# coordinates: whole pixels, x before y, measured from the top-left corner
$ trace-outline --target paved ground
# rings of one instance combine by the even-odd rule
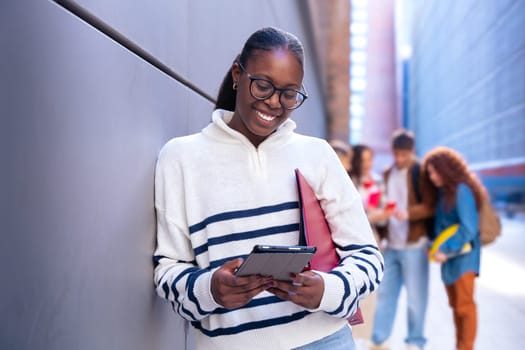
[[[478,305],[478,334],[475,350],[525,350],[525,216],[521,215],[511,219],[503,219],[503,235],[494,243],[482,249],[482,257],[481,274],[476,283],[476,298]],[[439,265],[432,264],[431,269],[430,292],[430,302],[427,316],[426,333],[428,340],[425,350],[454,350],[454,333],[452,317],[444,288],[440,279]],[[399,310],[395,323],[391,344],[392,350],[402,350],[406,349],[403,339],[406,334],[406,320],[405,309],[406,295],[402,293],[399,305]]]

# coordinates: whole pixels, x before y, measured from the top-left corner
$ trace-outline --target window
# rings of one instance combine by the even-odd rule
[[[366,62],[367,64],[368,24],[368,0],[351,0],[351,7],[350,34],[350,45],[351,49],[350,58],[350,89],[351,93],[350,110],[350,144],[356,144],[361,142],[363,125],[366,112],[365,107],[365,100],[367,77]]]

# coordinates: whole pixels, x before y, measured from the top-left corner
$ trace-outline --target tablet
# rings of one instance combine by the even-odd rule
[[[310,246],[283,246],[261,245],[256,245],[249,256],[245,259],[243,263],[238,269],[235,274],[237,276],[244,276],[256,274],[264,276],[272,276],[277,280],[293,280],[290,276],[291,273],[297,274],[304,270],[307,265],[316,252],[316,247]]]

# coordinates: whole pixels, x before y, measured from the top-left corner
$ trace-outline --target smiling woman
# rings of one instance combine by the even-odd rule
[[[230,68],[222,84],[211,123],[198,134],[173,139],[164,146],[159,156],[156,173],[157,247],[155,254],[155,281],[159,295],[169,300],[179,315],[190,321],[196,329],[196,344],[198,349],[354,349],[351,330],[345,319],[357,310],[359,300],[377,289],[383,273],[383,262],[356,190],[332,148],[323,140],[294,133],[296,125],[289,117],[308,97],[302,83],[304,74],[304,57],[302,45],[294,35],[275,28],[264,28],[251,35]],[[300,169],[318,196],[332,231],[332,237],[341,259],[339,265],[329,272],[311,270],[291,275],[286,281],[260,275],[236,276],[236,271],[255,245],[297,246],[299,239],[299,213],[294,171]]]
[[[302,45],[294,35],[272,28],[266,28],[255,33],[249,38],[242,51],[226,75],[220,90],[216,107],[235,112],[228,125],[246,136],[256,147],[288,119],[292,110],[300,107],[308,96],[302,85],[304,73],[304,51]]]
[[[249,74],[240,61],[235,63],[232,68],[233,83],[238,89],[235,110],[229,125],[247,137],[256,147],[288,119],[293,109],[300,106],[306,95],[298,91],[302,84],[303,74],[303,66],[292,51],[285,47],[280,47],[267,51],[261,51],[255,54],[247,61],[246,65],[253,74]],[[282,86],[276,89],[275,85]]]

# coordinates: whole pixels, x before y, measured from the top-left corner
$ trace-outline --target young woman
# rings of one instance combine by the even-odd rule
[[[159,155],[156,174],[157,247],[154,258],[156,264],[154,277],[158,294],[170,301],[174,309],[196,328],[196,349],[353,349],[352,335],[345,318],[356,311],[360,299],[376,289],[382,277],[382,259],[369,226],[358,194],[332,148],[325,141],[297,134],[293,131],[296,125],[289,117],[305,101],[307,94],[303,86],[304,58],[302,43],[291,34],[275,28],[263,28],[250,36],[223,81],[211,123],[198,134],[173,139],[164,146]],[[294,275],[291,282],[275,280],[270,276],[235,277],[235,272],[255,244],[282,245],[297,245],[299,240],[299,214],[294,168],[299,168],[314,189],[326,214],[341,261],[331,272],[307,271]]]
[[[386,205],[385,196],[384,196],[380,177],[373,173],[372,169],[373,163],[374,152],[369,146],[362,144],[358,144],[353,147],[354,154],[352,159],[350,175],[357,189],[361,196],[369,221],[375,225],[383,225],[388,218],[393,214],[393,208],[386,210]]]
[[[364,144],[359,144],[352,147],[354,153],[351,164],[351,168],[350,175],[361,197],[368,219],[374,230],[380,229],[386,225],[388,219],[393,213],[393,209],[386,209],[380,177],[373,173],[372,169],[373,165],[374,152],[370,147]],[[374,313],[376,306],[377,292],[362,300],[361,307],[365,323],[355,326],[353,330],[354,338],[358,347],[365,348],[371,336],[374,322]],[[379,241],[379,235],[375,232],[376,241]]]
[[[473,350],[477,327],[477,311],[474,299],[474,282],[479,273],[480,261],[480,241],[478,229],[478,209],[483,198],[486,194],[484,188],[473,173],[468,168],[466,163],[458,153],[451,149],[442,146],[431,151],[426,155],[423,166],[428,173],[431,181],[439,190],[439,196],[435,219],[435,233],[437,234],[454,224],[459,224],[456,233],[444,243],[440,247],[431,257],[434,261],[442,263],[441,272],[453,313],[456,332],[456,346],[458,350]],[[471,250],[466,253],[462,252],[463,247],[470,242]]]
[[[357,145],[353,146],[353,158],[352,156],[350,175],[354,183],[358,189],[360,188],[368,190],[373,187],[379,191],[378,183],[380,178],[372,173],[373,159],[374,155],[373,151],[369,146],[362,144]]]

